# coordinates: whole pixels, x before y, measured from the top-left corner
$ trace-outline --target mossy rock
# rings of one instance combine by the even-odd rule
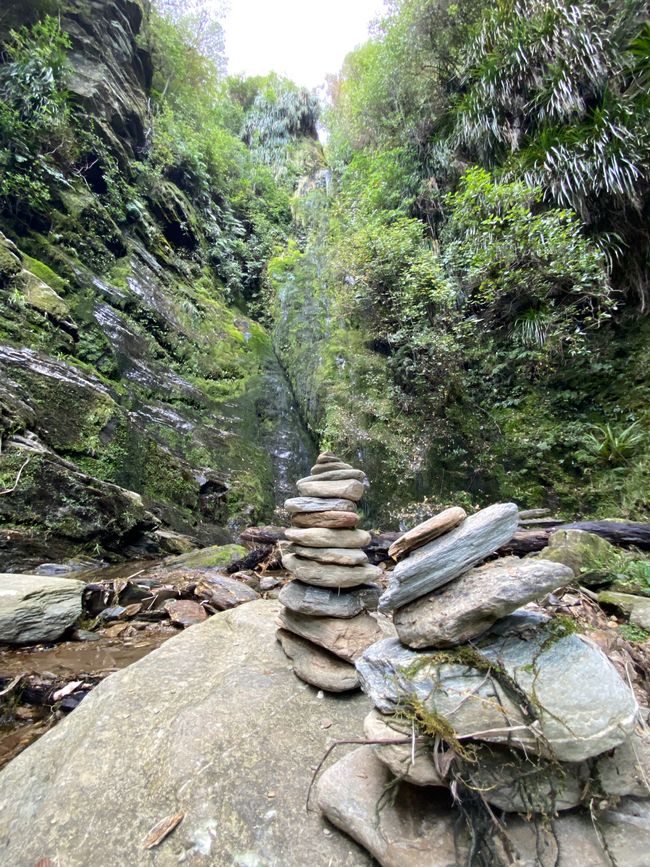
[[[225,567],[236,561],[241,559],[246,555],[247,551],[243,546],[235,544],[217,545],[197,550],[166,560],[165,565],[172,567],[182,566],[190,568],[210,568]]]
[[[38,311],[59,321],[70,320],[70,310],[67,304],[53,288],[29,270],[22,270],[16,279],[27,304]]]
[[[595,585],[609,583],[620,570],[621,551],[602,537],[577,529],[560,529],[550,535],[548,547],[539,554],[541,558],[564,564],[571,567],[582,583]]]

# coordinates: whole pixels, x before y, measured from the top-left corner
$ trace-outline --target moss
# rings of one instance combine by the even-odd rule
[[[245,556],[247,552],[243,546],[235,544],[213,546],[183,554],[166,562],[175,566],[184,566],[188,568],[210,568],[225,567]]]
[[[9,250],[5,245],[0,242],[0,287],[6,286],[20,270],[20,263],[16,255]]]
[[[24,253],[23,256],[23,263],[25,268],[54,290],[57,294],[65,294],[69,287],[69,282],[65,279],[59,276],[54,270],[44,263]]]

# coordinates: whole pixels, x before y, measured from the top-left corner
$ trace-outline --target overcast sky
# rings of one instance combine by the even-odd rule
[[[243,72],[249,75],[265,74],[272,71],[288,76],[298,84],[312,88],[324,83],[325,75],[338,72],[347,53],[367,38],[369,24],[383,8],[383,0],[283,0],[230,0],[231,10],[225,21],[226,48],[229,74]]]

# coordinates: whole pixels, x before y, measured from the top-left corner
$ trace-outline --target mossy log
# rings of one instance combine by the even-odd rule
[[[542,550],[548,545],[550,534],[559,530],[576,529],[595,534],[620,547],[634,547],[644,550],[650,550],[650,523],[609,521],[608,520],[567,523],[551,528],[526,530],[522,529],[518,530],[510,541],[499,550],[499,554],[503,555],[508,554],[522,555]]]

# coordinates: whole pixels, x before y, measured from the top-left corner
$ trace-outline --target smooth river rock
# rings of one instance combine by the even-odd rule
[[[71,714],[13,760],[0,774],[0,863],[9,867],[33,867],[46,859],[67,867],[122,867],[196,865],[275,865],[285,867],[370,867],[371,859],[351,841],[337,834],[327,833],[317,811],[305,812],[305,799],[313,771],[331,740],[359,737],[368,702],[362,695],[316,697],[315,691],[296,678],[275,636],[278,602],[259,600],[216,616],[178,635],[144,658],[103,680]],[[179,812],[186,814],[180,825],[152,851],[143,850],[143,841],[156,823]]]
[[[434,652],[409,650],[396,639],[385,639],[370,647],[357,662],[363,688],[380,712],[391,713],[414,696],[421,701],[426,709],[444,718],[461,738],[469,736],[548,756],[551,750],[559,761],[578,762],[619,746],[634,729],[639,710],[633,693],[601,650],[577,634],[562,634],[559,624],[525,613],[504,618],[475,646],[481,656],[476,667],[462,661],[454,662],[454,655],[468,650],[463,648]],[[533,706],[538,717],[534,728],[524,716],[522,698],[483,668],[487,662],[502,667]]]
[[[316,498],[310,497],[296,497],[285,500],[284,505],[288,512],[294,514],[331,511],[356,512],[357,508],[356,503],[345,499]]]
[[[324,548],[366,548],[370,543],[372,539],[370,532],[362,530],[334,530],[315,528],[304,529],[296,528],[286,529],[285,536],[289,541],[309,547]]]
[[[298,491],[301,496],[307,497],[330,498],[334,499],[338,498],[356,501],[360,500],[364,493],[364,486],[360,481],[354,479],[350,480],[328,481],[310,481],[298,482],[297,487]]]
[[[302,528],[347,529],[355,529],[361,517],[357,513],[340,511],[325,511],[323,512],[297,513],[292,516],[292,522],[293,526]]]
[[[343,618],[350,618],[360,613],[364,610],[376,610],[380,593],[380,588],[376,586],[361,586],[356,589],[330,589],[313,586],[296,580],[288,583],[279,594],[279,601],[288,608],[297,613],[312,616],[323,616]]]
[[[353,662],[372,644],[382,637],[382,632],[376,621],[365,612],[348,619],[321,617],[316,618],[296,613],[288,609],[281,609],[279,616],[279,622],[281,627],[322,647],[349,662]]]
[[[470,841],[458,814],[444,790],[400,783],[395,799],[385,797],[395,779],[388,768],[379,761],[371,747],[363,746],[349,753],[323,772],[316,786],[316,796],[319,807],[331,822],[367,849],[382,867],[456,867],[467,863]],[[625,867],[647,867],[650,847],[650,802],[623,798],[615,807],[597,813],[597,829],[588,810],[577,810],[560,816],[528,820],[515,814],[499,817],[509,839],[509,851],[505,851],[496,834],[489,836],[500,862],[521,867],[612,867],[612,863]],[[601,841],[601,834],[614,861],[610,858]]]
[[[378,567],[371,565],[353,567],[319,563],[316,561],[298,557],[294,554],[288,553],[282,555],[282,564],[293,576],[304,582],[318,587],[335,588],[347,588],[375,582],[382,574],[382,570]]]
[[[394,560],[399,561],[418,548],[458,526],[467,516],[465,510],[459,507],[452,507],[443,511],[413,528],[402,535],[390,546],[388,553]]]
[[[299,479],[297,483],[299,486],[301,483],[314,482],[356,480],[363,482],[367,479],[365,472],[361,470],[351,469],[346,470],[330,470],[318,474],[314,476],[310,476]]]
[[[29,644],[57,640],[82,615],[82,594],[85,586],[84,582],[72,579],[37,575],[0,573],[0,644]]]
[[[498,620],[530,601],[540,598],[573,580],[574,572],[562,564],[543,560],[506,557],[473,569],[430,594],[399,609],[394,613],[394,622],[401,641],[412,648],[437,647],[442,648],[464,643],[482,634]]]
[[[518,507],[512,503],[493,505],[469,517],[453,530],[425,545],[397,564],[391,575],[388,587],[380,602],[380,609],[386,611],[402,606],[449,582],[480,562],[491,553],[512,538],[518,526]]]
[[[321,473],[339,470],[349,470],[354,469],[350,464],[340,461],[326,461],[328,462],[318,463],[312,467],[310,471],[311,475],[320,475]]]
[[[294,545],[286,549],[286,553],[291,553],[304,558],[317,561],[321,563],[350,566],[358,566],[368,564],[368,558],[366,554],[362,549],[344,548],[316,548],[298,545]]]
[[[317,688],[332,692],[345,692],[359,688],[359,678],[354,666],[311,642],[280,628],[276,633],[279,641],[285,653],[292,661],[294,673],[302,680]]]

